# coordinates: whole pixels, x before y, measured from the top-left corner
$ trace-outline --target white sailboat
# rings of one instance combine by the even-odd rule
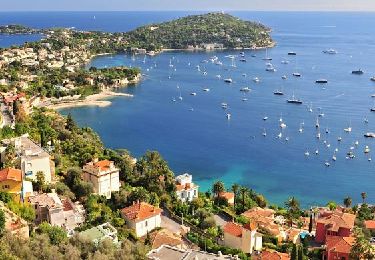
[[[181,90],[178,84],[177,86],[178,91],[179,89],[179,95],[178,99],[182,101],[183,99]]]
[[[344,131],[348,133],[350,133],[352,131],[351,122],[350,122],[349,126],[346,128],[344,128]]]
[[[266,137],[267,133],[266,134],[266,130],[267,129],[263,128],[262,136]]]

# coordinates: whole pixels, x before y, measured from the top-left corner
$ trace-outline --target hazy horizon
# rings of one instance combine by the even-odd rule
[[[107,0],[104,2],[101,0],[66,0],[57,2],[48,0],[37,0],[33,1],[27,0],[16,0],[10,1],[6,0],[2,5],[1,12],[18,11],[305,11],[309,12],[314,11],[349,12],[347,11],[362,12],[371,12],[375,11],[375,0],[286,0],[282,1],[278,0],[239,0],[230,2],[225,0],[203,0],[198,2],[192,3],[193,0],[182,0],[178,1],[172,0],[143,0],[133,1]]]

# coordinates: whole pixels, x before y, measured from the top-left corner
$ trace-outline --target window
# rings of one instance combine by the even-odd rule
[[[2,189],[9,189],[11,187],[8,185],[4,185],[3,184]]]
[[[146,220],[145,222],[145,227],[149,226],[148,225],[148,222]]]

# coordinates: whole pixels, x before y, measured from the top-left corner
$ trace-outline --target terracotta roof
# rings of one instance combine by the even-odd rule
[[[238,237],[242,237],[242,231],[243,227],[240,225],[233,222],[227,222],[227,223],[224,227],[224,233],[228,233],[234,236]]]
[[[290,260],[290,258],[288,254],[286,253],[282,253],[275,251],[265,251],[267,250],[263,251],[262,252],[260,256],[261,257],[255,258],[258,260]]]
[[[353,237],[349,237],[331,236],[327,236],[326,239],[326,245],[327,249],[325,250],[332,252],[345,253],[349,254],[351,250],[351,248],[355,241],[355,238]]]
[[[328,230],[338,232],[339,228],[343,228],[352,229],[354,226],[354,222],[356,217],[354,214],[338,212],[334,211],[332,214],[325,217],[319,218],[316,223],[321,223],[325,225],[326,225]]]
[[[152,248],[154,249],[158,248],[163,245],[175,246],[177,247],[183,244],[183,241],[180,236],[179,236],[168,230],[164,229],[156,233],[152,239]]]
[[[368,229],[375,229],[375,220],[366,220],[368,221],[364,221],[365,227]]]
[[[0,171],[0,181],[11,180],[20,182],[21,180],[22,182],[22,174],[21,170],[16,169],[12,168],[6,168]]]
[[[122,209],[121,211],[124,217],[125,216],[127,219],[132,220],[144,220],[160,214],[162,211],[161,209],[144,202],[138,202],[140,203],[136,203],[131,206]]]
[[[234,193],[232,192],[221,192],[219,195],[219,197],[225,198],[227,201],[235,199],[234,198]]]
[[[274,210],[266,208],[255,207],[251,209],[250,209],[243,213],[241,214],[244,216],[251,219],[251,218],[255,218],[264,217],[269,218],[273,216],[275,212]]]
[[[187,183],[184,185],[176,184],[176,190],[179,191],[184,190],[188,190],[193,188],[196,186],[192,183]]]
[[[94,166],[99,168],[102,171],[108,170],[113,162],[108,160],[101,160],[103,161],[99,161],[95,163],[94,162]]]

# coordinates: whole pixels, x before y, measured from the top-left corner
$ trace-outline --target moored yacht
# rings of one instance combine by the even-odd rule
[[[283,90],[278,90],[278,89],[274,91],[273,94],[276,95],[283,95],[285,94],[281,91]]]
[[[332,49],[329,49],[321,51],[326,54],[337,54],[338,52],[336,50]]]
[[[287,103],[298,104],[302,104],[303,102],[299,99],[294,96],[294,93],[291,98],[287,100]]]
[[[297,72],[295,72],[294,71],[293,76],[297,77],[301,77],[301,74]]]
[[[230,78],[226,78],[225,80],[224,78],[224,82],[228,83],[232,83],[234,81]]]
[[[248,87],[243,87],[245,88],[241,88],[240,91],[243,92],[249,92],[252,90]]]
[[[326,79],[319,79],[315,81],[316,83],[323,84],[328,83],[328,80]]]
[[[292,51],[287,53],[289,54],[288,55],[294,56],[298,54],[297,53]]]
[[[353,69],[352,74],[358,75],[362,75],[364,72],[360,69],[356,70],[354,70]]]

